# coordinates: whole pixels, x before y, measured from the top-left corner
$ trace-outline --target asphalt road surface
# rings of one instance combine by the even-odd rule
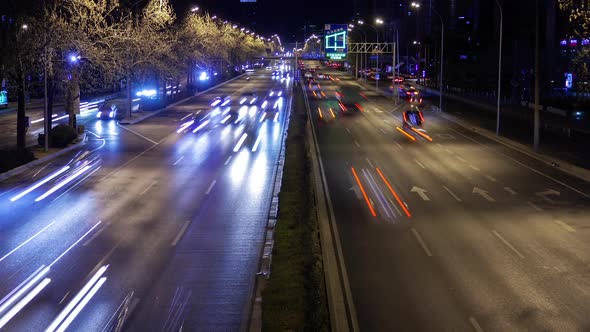
[[[407,102],[397,107],[392,101],[360,87],[348,75],[324,69],[337,80],[320,81],[320,87],[311,86],[308,96],[341,243],[355,309],[361,331],[577,331],[590,329],[590,248],[589,235],[590,185],[529,157],[460,127],[431,112],[424,112],[425,121],[418,133],[402,126],[402,111],[409,108]],[[350,115],[343,115],[335,97],[337,91],[352,103],[358,103],[363,111]]]
[[[68,330],[73,331],[113,331],[121,328],[134,331],[230,331],[240,329],[247,320],[269,212],[276,164],[284,132],[290,98],[291,80],[272,79],[269,71],[252,72],[252,79],[240,78],[178,105],[137,125],[120,126],[114,121],[88,120],[89,141],[79,150],[0,183],[0,327],[12,331]],[[219,108],[210,106],[213,98],[223,95],[231,96],[232,102]],[[255,92],[259,99],[250,103],[252,97],[239,106],[244,92]],[[282,97],[268,96],[270,89],[281,90]]]

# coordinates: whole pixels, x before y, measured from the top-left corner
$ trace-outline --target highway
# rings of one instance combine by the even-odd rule
[[[252,73],[250,81],[242,77],[188,100],[136,125],[121,126],[112,120],[89,120],[86,124],[89,140],[81,149],[0,182],[0,327],[12,331],[112,331],[119,330],[146,331],[162,330],[219,331],[238,330],[246,323],[267,224],[276,165],[284,133],[290,97],[291,81],[271,78],[270,72],[263,70]],[[231,95],[231,104],[210,106],[216,96]],[[272,88],[275,92],[264,113],[262,102]],[[258,94],[258,100],[249,99],[239,106],[245,92]]]
[[[341,72],[322,69],[336,80],[320,80],[320,86],[307,93],[337,227],[358,323],[361,331],[572,331],[587,330],[590,323],[586,308],[590,305],[590,245],[587,240],[589,234],[590,184],[448,121],[437,113],[425,112],[422,135],[407,129],[403,132],[402,113],[409,104],[395,105],[392,100],[360,87],[353,79]],[[362,113],[342,116],[335,96],[337,91],[362,106]]]

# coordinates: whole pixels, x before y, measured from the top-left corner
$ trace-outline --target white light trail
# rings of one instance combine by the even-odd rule
[[[247,134],[245,133],[244,132],[234,148],[233,151],[236,152],[239,150],[247,137]]]
[[[35,202],[39,202],[53,193],[66,185],[85,172],[92,167],[88,165],[81,169],[58,184],[50,189],[42,195],[35,199]]]
[[[0,319],[0,328],[4,327],[14,316],[36,296],[51,282],[51,278],[46,278],[40,283],[29,293],[9,311]]]
[[[58,327],[64,320],[80,302],[84,297],[91,289],[92,287],[106,271],[109,265],[104,265],[97,271],[85,285],[59,314],[45,331],[47,332],[51,332],[55,331]]]
[[[210,121],[211,120],[206,120],[206,121],[202,123],[196,128],[192,131],[192,133],[196,133],[199,130],[206,126]]]
[[[36,189],[46,183],[58,176],[69,169],[70,167],[71,166],[66,166],[39,181],[33,185],[29,187],[20,193],[10,198],[10,202],[14,202],[19,199]]]

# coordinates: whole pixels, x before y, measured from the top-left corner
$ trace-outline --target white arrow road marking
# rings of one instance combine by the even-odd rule
[[[572,227],[564,222],[560,220],[554,220],[555,223],[565,229],[566,231],[571,232],[576,232],[576,230]]]
[[[548,190],[540,192],[536,192],[535,195],[542,198],[546,201],[550,203],[554,203],[556,202],[549,198],[547,196],[551,195],[558,196],[560,195],[560,192],[556,190],[552,189],[548,189]]]
[[[427,191],[425,189],[415,186],[413,186],[411,190],[411,192],[419,193],[417,194],[425,201],[430,201],[429,197],[426,194]]]
[[[515,195],[517,194],[512,188],[508,187],[504,187],[504,190],[511,194],[511,195]]]
[[[491,202],[495,202],[495,199],[488,194],[488,191],[486,191],[478,187],[474,187],[472,193],[480,195],[488,201]]]
[[[445,186],[442,187],[458,202],[459,202],[463,201],[447,187]]]

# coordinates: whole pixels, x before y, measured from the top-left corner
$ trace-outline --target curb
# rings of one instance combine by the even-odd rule
[[[442,112],[438,113],[447,120],[467,129],[479,134],[489,139],[497,142],[532,158],[544,163],[572,176],[576,177],[587,182],[590,182],[590,170],[577,166],[560,159],[536,152],[529,147],[525,145],[503,137],[499,137],[494,133],[486,129],[481,128],[459,119],[452,115]]]
[[[85,135],[80,141],[56,152],[39,159],[34,160],[28,163],[8,171],[4,173],[0,174],[0,181],[6,180],[6,179],[11,177],[22,173],[36,166],[56,158],[85,144],[86,142]]]
[[[162,108],[146,114],[135,119],[128,119],[130,120],[122,119],[119,123],[123,125],[132,125],[154,116],[162,112],[178,105],[194,97],[196,97],[218,87],[222,86],[247,74],[248,73],[244,73],[235,77],[231,79],[220,83],[207,89],[190,96],[168,105]]]

